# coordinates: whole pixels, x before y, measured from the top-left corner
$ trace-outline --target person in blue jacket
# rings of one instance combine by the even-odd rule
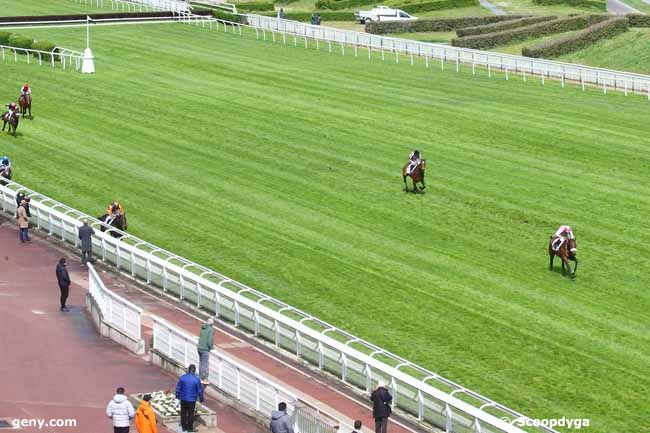
[[[180,377],[176,387],[176,398],[180,400],[181,410],[181,426],[183,432],[196,432],[193,427],[195,407],[197,399],[201,402],[204,402],[203,387],[199,378],[196,374],[196,366],[191,363],[186,374]]]

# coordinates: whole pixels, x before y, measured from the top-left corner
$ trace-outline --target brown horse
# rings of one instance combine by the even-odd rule
[[[31,110],[32,100],[31,95],[27,94],[28,95],[23,95],[21,94],[19,98],[20,111],[21,115],[25,116],[29,110],[29,118],[32,119],[32,115]]]
[[[410,176],[412,180],[413,184],[413,193],[418,193],[417,183],[421,183],[420,191],[425,189],[425,185],[424,181],[426,164],[426,160],[423,159],[413,170],[410,175],[407,173],[408,167],[411,163],[407,163],[403,168],[403,179],[405,186],[405,192],[409,191],[406,179]]]
[[[3,124],[2,131],[4,131],[8,122],[9,124],[9,133],[15,137],[17,128],[19,121],[19,113],[12,114],[11,116],[9,110],[2,115]]]
[[[550,270],[553,271],[553,260],[556,255],[562,259],[562,276],[566,275],[565,265],[569,272],[571,279],[575,279],[578,266],[578,260],[576,256],[577,252],[576,240],[573,238],[566,240],[560,247],[558,251],[553,251],[553,237],[550,237],[548,249],[550,258]],[[569,261],[575,262],[575,266],[572,271]]]

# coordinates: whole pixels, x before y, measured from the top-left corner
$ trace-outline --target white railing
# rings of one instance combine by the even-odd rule
[[[124,333],[131,338],[137,341],[141,340],[141,323],[142,309],[134,304],[113,292],[106,287],[100,278],[92,265],[88,262],[89,278],[89,292],[98,306],[105,322]]]
[[[279,402],[286,402],[293,419],[297,433],[306,432],[336,433],[343,423],[334,416],[323,412],[317,408],[281,386],[222,353],[212,350],[210,354],[208,379],[210,384],[236,399],[242,404],[255,411],[268,416],[275,410]],[[198,338],[189,334],[157,316],[151,315],[154,323],[153,342],[153,348],[163,356],[179,364],[186,369],[190,364],[199,365],[199,359],[197,349]]]
[[[443,70],[448,63],[458,71],[461,65],[471,65],[473,74],[478,66],[486,69],[491,77],[493,70],[500,70],[507,80],[511,74],[521,74],[523,78],[538,78],[544,85],[544,80],[551,78],[561,81],[562,88],[567,83],[573,83],[582,86],[583,91],[586,85],[597,86],[605,93],[609,90],[621,90],[626,95],[631,92],[644,94],[650,101],[650,76],[646,75],[527,57],[455,47],[439,44],[375,35],[366,33],[306,24],[294,21],[252,14],[246,14],[246,19],[249,26],[259,30],[272,32],[272,38],[275,42],[275,32],[304,38],[306,46],[308,39],[313,40],[318,49],[322,43],[325,48],[332,52],[332,44],[338,44],[343,54],[346,46],[352,47],[354,55],[359,55],[359,51],[366,50],[369,58],[372,51],[380,51],[383,60],[386,52],[394,54],[396,63],[400,61],[400,54],[413,64],[413,57],[423,58],[426,67],[435,66],[437,60]],[[266,34],[261,35],[266,40]],[[286,43],[286,38],[281,39]]]
[[[189,12],[191,8],[189,0],[76,0],[77,3],[87,5],[94,6],[98,8],[102,8],[110,2],[112,10],[121,10],[131,12],[147,10],[158,10],[171,11],[177,13],[182,13]]]
[[[523,431],[499,418],[506,417],[512,420],[529,418],[488,398],[317,318],[223,275],[126,233],[119,240],[99,232],[94,241],[103,261],[116,265],[117,269],[158,287],[164,291],[232,323],[236,326],[272,343],[277,347],[293,353],[297,357],[337,376],[344,382],[360,390],[371,392],[379,380],[389,384],[397,407],[415,416],[422,422],[441,427],[448,433],[519,433]],[[76,227],[85,217],[93,227],[99,228],[103,223],[76,210],[9,180],[8,186],[0,186],[2,211],[14,215],[16,207],[14,196],[20,189],[32,197],[31,207],[36,216],[32,218],[32,223],[52,236],[77,245]],[[556,432],[552,429],[541,426],[529,430],[536,432]]]
[[[59,63],[64,70],[74,64],[76,70],[80,69],[83,57],[82,53],[64,48],[58,47],[49,52],[40,50],[23,48],[3,45],[0,45],[0,56],[3,62],[7,59],[13,59],[16,63],[20,57],[25,56],[27,64],[34,63],[41,65],[44,63],[49,64],[54,68]]]

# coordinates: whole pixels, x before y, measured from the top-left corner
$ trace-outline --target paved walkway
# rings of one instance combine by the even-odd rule
[[[29,244],[19,244],[15,225],[3,224],[0,216],[0,302],[0,319],[0,350],[9,352],[9,361],[0,364],[0,382],[9,386],[0,397],[0,418],[39,417],[54,416],[63,418],[76,417],[85,428],[78,430],[55,430],[100,433],[112,431],[102,411],[116,386],[122,385],[132,392],[171,388],[176,379],[164,373],[156,367],[113,343],[98,336],[83,310],[83,298],[87,289],[87,271],[69,251],[38,238]],[[355,419],[363,420],[365,433],[370,433],[373,422],[369,402],[340,383],[321,374],[313,372],[291,358],[284,357],[224,324],[217,322],[216,347],[316,405],[350,423]],[[108,287],[144,309],[143,336],[148,344],[152,334],[150,314],[158,315],[197,336],[203,319],[197,311],[168,298],[157,291],[144,287],[121,275],[106,270],[99,266],[100,276]],[[240,414],[215,402],[208,402],[208,406],[217,408],[219,427],[226,433],[257,433],[259,427]],[[58,291],[54,274],[54,266],[60,256],[67,256],[73,283],[69,303],[73,308],[68,314],[58,311]],[[398,417],[389,423],[389,433],[407,433],[427,431],[417,425]],[[30,373],[16,375],[22,369]],[[18,332],[7,332],[14,327]]]
[[[34,237],[31,243],[19,244],[17,230],[0,216],[0,419],[11,423],[20,419],[76,419],[76,427],[21,428],[18,432],[63,433],[109,433],[113,431],[110,420],[105,415],[106,406],[118,386],[125,386],[127,393],[142,392],[175,388],[176,378],[107,339],[100,337],[85,312],[84,297],[87,289],[77,283],[86,272],[74,258],[68,260],[70,273],[74,276],[68,303],[70,312],[59,311],[59,293],[54,271],[55,265],[62,254],[43,240]],[[218,411],[219,429],[202,429],[201,432],[260,433],[264,430],[251,420],[219,402],[208,399],[206,405]],[[168,429],[161,427],[159,433],[172,433]]]
[[[617,15],[634,14],[642,14],[644,13],[628,5],[620,0],[608,0],[607,5],[607,9],[608,13]]]

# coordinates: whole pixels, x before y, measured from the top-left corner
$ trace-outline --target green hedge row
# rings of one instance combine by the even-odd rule
[[[239,23],[243,23],[243,17],[240,15],[227,12],[223,10],[213,9],[211,10],[213,17],[216,17],[215,18],[227,21]]]
[[[394,8],[400,9],[410,14],[438,10],[460,8],[462,7],[479,6],[479,0],[438,0],[436,1],[432,1],[398,5]]]
[[[8,45],[9,37],[13,34],[10,32],[0,32],[0,45]]]
[[[634,14],[629,14],[625,16],[628,18],[628,19],[630,27],[650,27],[650,15]]]
[[[496,32],[522,27],[541,22],[553,20],[559,18],[556,16],[537,16],[535,17],[527,17],[513,20],[505,21],[484,25],[457,29],[456,33],[458,37],[463,37]]]
[[[272,11],[275,9],[275,5],[273,3],[251,2],[246,2],[242,3],[237,3],[236,6],[238,11],[242,11],[246,12],[251,11]]]
[[[334,10],[338,10],[352,8],[368,5],[376,3],[376,0],[318,0],[315,5],[316,5],[316,9],[322,10],[325,9]]]
[[[499,32],[452,39],[451,43],[453,46],[477,49],[489,49],[496,46],[509,44],[515,42],[557,33],[583,29],[608,19],[608,15],[577,15],[539,23],[519,28]]]
[[[366,23],[365,30],[367,33],[378,34],[399,33],[418,32],[438,32],[451,31],[460,28],[483,25],[498,22],[523,18],[523,15],[506,15],[502,16],[490,16],[470,17],[448,18],[422,19],[411,21],[379,22]]]
[[[546,6],[553,5],[567,5],[577,7],[594,9],[605,12],[607,9],[607,2],[603,0],[533,0],[533,3],[540,5]]]
[[[322,21],[355,21],[354,12],[337,11],[339,12],[329,12],[326,11],[322,12],[317,12],[320,16]],[[287,12],[283,14],[285,19],[286,19],[304,22],[310,22],[312,14],[315,12]],[[262,15],[270,16],[270,14],[264,13]]]
[[[40,50],[41,51],[51,52],[56,46],[55,44],[47,40],[37,41],[19,34],[8,32],[0,32],[0,45],[5,45],[19,48]],[[42,54],[42,60],[50,60],[50,55]],[[19,54],[24,54],[26,53],[18,51]]]
[[[629,20],[625,17],[617,17],[594,25],[573,35],[568,36],[552,41],[547,42],[530,47],[523,47],[522,54],[527,57],[546,58],[558,56],[573,52],[591,45],[599,40],[613,37],[629,30]]]

